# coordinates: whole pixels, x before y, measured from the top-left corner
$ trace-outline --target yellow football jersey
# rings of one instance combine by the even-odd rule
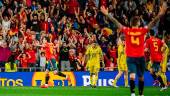
[[[125,47],[124,45],[120,43],[118,46],[118,57],[117,62],[118,66],[118,70],[127,70],[127,64],[126,60]]]
[[[102,55],[102,51],[100,47],[100,46],[97,45],[94,49],[92,46],[88,46],[87,50],[85,54],[87,57],[88,55],[88,61],[86,62],[90,65],[88,66],[93,65],[100,66],[100,59]]]

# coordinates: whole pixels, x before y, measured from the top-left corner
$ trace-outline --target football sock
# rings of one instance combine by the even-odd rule
[[[139,95],[143,95],[144,85],[144,81],[140,81],[140,79],[138,83]]]
[[[122,74],[118,73],[115,78],[114,81],[115,86],[117,82],[117,81],[120,77]]]
[[[125,84],[126,88],[128,85],[128,75],[124,75]]]
[[[157,78],[157,77],[155,73],[155,72],[152,74],[151,75],[155,81]]]
[[[158,79],[161,84],[161,87],[165,87],[165,84],[164,84],[162,79],[161,76],[158,76]]]
[[[165,74],[166,73],[161,73],[160,75],[162,79],[165,86],[167,86],[167,78]]]
[[[131,93],[135,93],[135,81],[134,80],[130,80],[130,89]]]
[[[117,84],[117,80],[119,79],[115,78],[114,81],[115,86]]]
[[[94,74],[92,77],[93,82],[92,84],[94,87],[95,83],[95,80],[96,76]]]
[[[98,73],[96,73],[94,83],[95,87],[97,85],[98,77]]]
[[[58,72],[58,75],[62,77],[65,77],[66,79],[66,75],[61,72]]]
[[[94,74],[90,74],[90,84],[93,85],[93,77],[92,79],[93,75]]]
[[[45,77],[45,84],[48,84],[49,79],[49,75],[48,73]]]

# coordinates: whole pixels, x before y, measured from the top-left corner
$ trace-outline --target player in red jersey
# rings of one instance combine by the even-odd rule
[[[150,57],[152,65],[151,70],[150,68],[150,72],[154,80],[155,80],[159,79],[158,80],[161,84],[161,88],[162,86],[161,91],[162,91],[166,89],[167,89],[167,88],[164,83],[160,73],[160,63],[162,62],[163,58],[163,51],[164,49],[162,48],[166,48],[166,44],[160,39],[155,36],[154,37],[154,32],[152,29],[150,32],[150,38],[146,40],[146,50],[150,52]]]
[[[56,61],[56,59],[54,55],[54,44],[52,43],[50,43],[50,41],[48,37],[44,37],[42,43],[42,45],[36,45],[42,47],[42,49],[45,53],[45,56],[47,60],[45,74],[46,74],[45,77],[45,84],[40,87],[43,88],[48,88],[48,83],[50,78],[49,73],[50,70],[52,69],[53,70],[55,75],[60,75],[58,76],[65,77],[70,83],[70,79],[69,76],[66,75],[61,72],[58,71],[58,65]]]
[[[101,8],[101,12],[109,18],[118,28],[119,29],[125,34],[125,40],[126,52],[127,58],[128,70],[130,74],[130,86],[131,96],[135,96],[135,80],[136,76],[135,75],[137,74],[139,78],[138,77],[139,81],[138,85],[139,89],[139,96],[143,96],[144,84],[144,78],[143,76],[145,68],[144,48],[144,38],[146,33],[152,28],[162,15],[164,15],[167,8],[164,4],[163,6],[160,7],[160,11],[156,17],[145,27],[139,27],[140,25],[140,18],[135,16],[135,17],[132,18],[130,22],[131,26],[132,27],[125,27],[118,21],[108,13],[108,9],[106,9],[103,5]]]

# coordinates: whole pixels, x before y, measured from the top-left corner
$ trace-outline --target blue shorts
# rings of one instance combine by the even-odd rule
[[[128,72],[131,73],[136,73],[138,77],[143,77],[145,69],[145,58],[143,57],[127,57],[127,58]]]
[[[58,66],[56,65],[58,65],[55,59],[52,59],[48,60],[48,61],[46,65],[46,69],[50,70],[48,71],[53,70],[58,70]]]

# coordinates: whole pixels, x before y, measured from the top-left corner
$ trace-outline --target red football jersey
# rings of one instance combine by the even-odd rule
[[[125,39],[126,45],[125,49],[126,47],[126,55],[129,57],[140,57],[144,56],[144,39],[145,39],[144,37],[147,32],[148,32],[148,28],[147,27],[131,28],[127,27],[123,27],[121,31],[122,32],[125,34]]]
[[[45,50],[45,55],[47,59],[48,60],[49,60],[53,57],[51,45],[50,43],[46,43],[44,47],[43,48],[44,52]]]
[[[161,49],[163,45],[163,41],[159,39],[154,37],[150,37],[150,38],[146,40],[146,48],[149,48],[150,52],[151,61],[154,62],[154,61],[159,62],[161,62],[162,58],[162,54]]]
[[[32,49],[31,51],[30,49],[25,51],[26,52],[32,57],[27,61],[30,63],[36,63],[36,51]]]

